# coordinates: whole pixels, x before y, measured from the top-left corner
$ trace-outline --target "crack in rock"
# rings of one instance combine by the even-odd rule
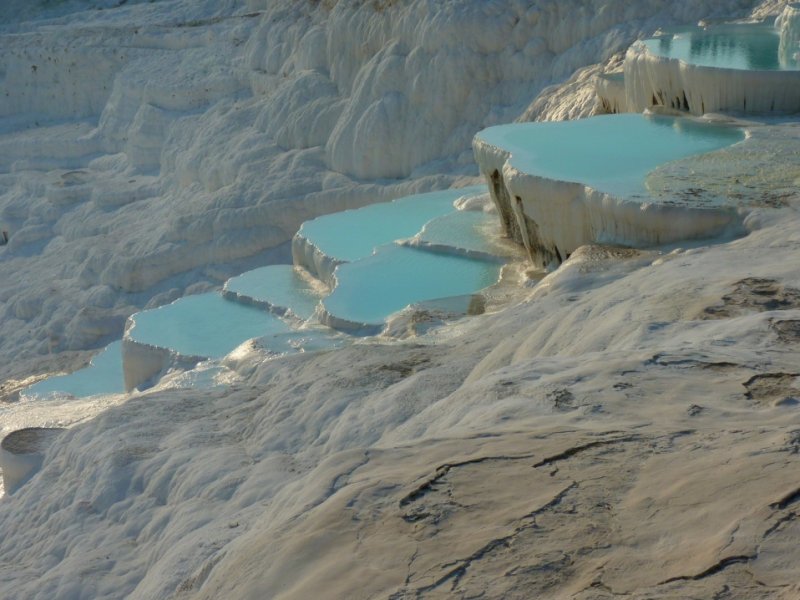
[[[782,510],[786,508],[790,505],[800,500],[800,488],[797,488],[787,493],[776,502],[770,504],[770,508],[774,510]]]
[[[718,304],[705,308],[701,317],[707,319],[721,319],[734,317],[749,312],[756,312],[793,309],[800,308],[800,290],[785,286],[777,280],[751,277],[736,282],[733,289],[730,293],[723,296]]]
[[[477,464],[490,461],[499,461],[529,459],[536,455],[531,453],[517,456],[510,456],[504,455],[480,457],[452,463],[446,463],[437,467],[431,477],[410,492],[399,501],[399,506],[402,508],[413,502],[417,501],[428,493],[434,490],[438,482],[448,474],[451,469]]]
[[[687,368],[697,368],[713,370],[721,370],[740,368],[742,365],[728,361],[709,361],[692,358],[673,356],[665,352],[661,352],[654,355],[643,364],[646,366],[657,366]]]
[[[792,521],[797,517],[797,513],[791,512],[779,519],[771,526],[766,530],[762,537],[762,541],[768,537],[773,533],[779,529],[782,525],[788,522]]]
[[[565,488],[550,501],[533,511],[521,517],[521,521],[527,519],[532,520],[532,525],[535,526],[535,518],[542,513],[559,505],[570,491],[578,487],[578,483],[573,481],[570,485]]]
[[[535,520],[536,516],[559,505],[570,491],[579,485],[573,481],[549,501],[533,511],[523,516],[520,520],[532,519],[532,522],[521,525],[514,529],[509,535],[493,539],[467,557],[451,562],[446,565],[458,565],[440,577],[431,584],[415,590],[415,594],[418,599],[423,594],[437,588],[453,579],[450,589],[451,593],[457,586],[461,579],[473,563],[479,561],[498,548],[506,548],[510,547],[514,539],[522,532],[537,526]]]
[[[607,440],[600,440],[591,442],[570,448],[562,452],[543,459],[533,465],[535,469],[543,466],[547,466],[568,459],[593,448],[621,443],[641,440],[641,436],[634,435]]]
[[[632,595],[630,593],[622,592],[618,592],[614,590],[600,579],[593,582],[588,586],[579,592],[579,594],[586,592],[590,590],[599,590],[606,593],[616,597],[617,596],[628,597]]]
[[[692,575],[675,576],[658,583],[659,586],[678,581],[697,581],[721,572],[731,566],[737,564],[746,563],[756,558],[757,554],[751,555],[736,555],[727,557],[720,560],[718,562],[699,573]]]

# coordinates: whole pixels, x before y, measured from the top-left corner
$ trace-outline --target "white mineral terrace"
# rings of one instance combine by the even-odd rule
[[[323,300],[323,322],[333,327],[349,331],[374,334],[382,330],[386,318],[407,306],[423,301],[453,296],[469,295],[496,284],[500,275],[500,264],[495,260],[480,260],[453,252],[447,253],[388,243],[367,258],[338,265],[334,274],[336,285],[331,294]]]
[[[292,241],[293,263],[304,268],[318,279],[330,285],[334,286],[333,273],[338,265],[369,257],[380,245],[412,237],[417,234],[428,221],[453,212],[453,203],[460,198],[478,195],[487,191],[481,186],[442,191],[400,198],[388,203],[378,203],[359,209],[330,214],[303,223]]]
[[[601,243],[640,247],[657,245],[682,240],[716,236],[737,230],[741,222],[735,206],[720,204],[713,206],[693,202],[691,198],[652,197],[646,187],[647,175],[656,168],[675,160],[720,149],[744,140],[744,131],[734,127],[672,117],[637,115],[608,115],[570,122],[515,124],[490,128],[477,134],[474,143],[476,160],[488,182],[508,235],[525,245],[532,259],[542,266],[563,261],[580,246],[589,243]]]
[[[657,106],[699,115],[716,112],[759,113],[794,113],[800,111],[800,10],[797,4],[787,6],[774,25],[767,23],[726,24],[668,30],[656,37],[635,43],[628,49],[624,63],[624,100],[621,96],[619,81],[603,77],[597,78],[596,89],[607,112],[637,112]]]
[[[243,347],[256,348],[267,357],[339,347],[346,339],[336,329],[359,335],[375,335],[384,330],[388,317],[412,305],[425,304],[452,318],[475,310],[479,291],[498,282],[503,264],[520,256],[501,240],[499,224],[483,185],[412,196],[330,215],[305,223],[295,237],[295,265],[270,265],[247,271],[226,281],[221,294],[215,292],[186,296],[166,305],[136,313],[128,319],[123,340],[112,344],[94,359],[89,367],[71,374],[49,378],[21,391],[22,397],[32,399],[62,395],[85,397],[151,387],[167,376],[174,379],[176,371],[189,371],[208,361],[219,361]],[[316,278],[323,270],[308,271],[307,248],[335,269],[322,280]],[[215,381],[201,378],[194,385]]]
[[[7,493],[0,500],[0,599],[5,600],[306,600],[478,598],[797,600],[800,596],[800,375],[800,125],[787,116],[710,115],[674,120],[633,115],[585,120],[594,113],[630,111],[622,60],[631,43],[663,33],[674,54],[637,56],[641,99],[686,114],[729,104],[738,112],[780,107],[774,80],[795,76],[799,5],[774,0],[0,0],[0,235],[0,327],[0,434],[0,464]],[[680,35],[686,24],[732,22],[757,22],[754,49],[769,46],[775,69],[738,44]],[[702,64],[695,56],[716,49],[742,66]],[[491,189],[464,190],[478,180],[474,156]],[[600,105],[591,80],[603,76]]]
[[[304,322],[312,318],[317,308],[319,301],[327,291],[325,285],[315,279],[304,269],[296,265],[270,265],[249,271],[228,280],[224,285],[223,294],[227,299],[263,308],[280,316],[284,316]]]
[[[776,20],[775,25],[780,34],[779,55],[779,60],[781,64],[796,65],[800,62],[800,3],[793,3],[786,6],[783,11]]]

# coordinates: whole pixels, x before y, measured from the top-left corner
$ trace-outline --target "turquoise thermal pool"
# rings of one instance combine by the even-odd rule
[[[355,261],[368,256],[379,246],[398,240],[412,237],[420,231],[424,224],[433,219],[454,211],[453,202],[463,196],[485,193],[484,185],[417,195],[398,199],[392,202],[374,204],[359,209],[330,214],[304,223],[297,234],[308,240],[326,255],[341,261]]]
[[[185,297],[171,304],[132,315],[133,326],[128,335],[137,342],[170,349],[182,355],[216,358],[223,357],[243,342],[251,338],[289,331],[289,326],[276,316],[264,310],[225,300],[217,292]]]
[[[498,251],[497,244],[492,242],[491,236],[501,237],[500,224],[496,215],[485,213],[481,211],[459,210],[435,219],[426,224],[417,238],[422,243],[441,247],[452,248],[454,252],[461,250],[489,255],[493,255]]]
[[[647,174],[659,166],[675,160],[724,148],[744,139],[744,133],[740,129],[704,123],[682,118],[634,114],[600,116],[572,121],[510,124],[487,128],[476,135],[481,141],[510,152],[510,165],[524,173],[548,179],[582,184],[622,198],[646,194],[645,182]]]
[[[229,280],[225,286],[225,291],[259,302],[263,302],[277,309],[289,309],[294,315],[303,320],[307,320],[312,317],[322,294],[310,281],[308,276],[301,275],[297,268],[290,265],[271,265],[246,272]]]
[[[70,374],[52,377],[31,386],[22,392],[22,396],[29,397],[44,397],[54,395],[68,395],[78,397],[87,397],[103,394],[124,393],[121,350],[121,341],[116,341],[110,344],[93,358],[88,366]]]
[[[328,289],[300,267],[292,265],[271,265],[248,271],[227,281],[222,294],[212,293],[184,297],[166,306],[142,311],[131,317],[126,335],[132,342],[156,349],[165,349],[187,357],[220,359],[251,338],[266,354],[277,355],[333,349],[348,343],[351,337],[326,326],[309,326],[321,301],[331,316],[369,329],[382,325],[387,317],[410,304],[432,301],[443,307],[467,306],[470,295],[497,282],[503,254],[490,239],[500,229],[495,217],[482,211],[456,210],[454,200],[487,193],[484,185],[413,196],[319,218],[304,224],[300,231],[322,250],[347,261],[336,269],[337,287],[322,301]],[[137,352],[128,353],[123,361],[120,342],[115,342],[95,357],[90,367],[69,375],[53,377],[27,389],[22,394],[35,397],[57,393],[82,396],[125,392],[123,371],[141,359]],[[225,370],[208,366],[171,379],[169,385],[194,387],[217,385],[217,377],[226,378]],[[432,247],[427,250],[395,243],[406,241]],[[280,319],[285,314],[294,316],[307,323]]]
[[[780,34],[772,25],[762,24],[725,24],[703,28],[697,27],[667,32],[657,37],[643,41],[649,52],[655,55],[673,59],[679,59],[689,64],[700,66],[744,70],[799,70],[800,64],[795,56],[781,59],[779,50],[780,44]]]
[[[332,294],[322,302],[331,315],[353,323],[366,324],[380,324],[390,315],[407,306],[421,301],[470,294],[476,292],[497,282],[501,266],[496,263],[447,254],[433,253],[410,247],[392,244],[380,247],[374,255],[356,262],[339,265],[336,270],[337,285]]]

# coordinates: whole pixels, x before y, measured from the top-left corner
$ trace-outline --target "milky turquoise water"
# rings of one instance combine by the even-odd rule
[[[246,272],[227,281],[225,288],[229,291],[278,307],[291,310],[294,315],[304,320],[308,320],[313,315],[321,296],[318,290],[309,284],[308,278],[302,276],[296,268],[290,265],[271,265]]]
[[[676,31],[671,31],[662,36],[644,41],[651,53],[669,58],[680,59],[687,63],[701,66],[748,70],[796,70],[800,68],[797,60],[781,61],[779,55],[780,35],[772,25],[756,24],[728,24],[710,27],[706,29],[694,27]]]
[[[555,180],[585,184],[597,190],[621,197],[628,197],[646,194],[645,177],[655,168],[670,161],[723,148],[744,139],[744,133],[739,129],[696,122],[688,119],[634,114],[605,115],[573,121],[511,124],[489,128],[478,133],[477,137],[512,154],[510,161],[514,167],[525,173]]]
[[[136,314],[132,317],[135,326],[130,330],[130,336],[137,341],[159,347],[168,348],[185,355],[221,358],[248,339],[288,331],[289,327],[284,321],[264,310],[225,300],[217,292],[185,297],[171,304]]]
[[[23,391],[22,395],[26,397],[41,397],[56,394],[66,394],[77,397],[87,397],[103,394],[124,393],[124,386],[121,353],[121,341],[117,341],[110,344],[92,359],[89,366],[67,375],[51,377],[32,386]]]
[[[410,238],[419,232],[424,224],[434,218],[453,211],[453,202],[462,196],[486,193],[486,186],[475,186],[401,198],[392,202],[369,205],[360,209],[330,214],[304,223],[298,234],[309,240],[326,255],[342,261],[353,261],[369,256],[375,248],[399,239]]]
[[[355,323],[380,324],[391,314],[411,304],[425,300],[470,294],[493,284],[499,279],[500,266],[495,263],[450,255],[427,252],[419,249],[390,244],[379,248],[374,255],[358,261],[339,265],[336,270],[337,286],[329,297],[322,301],[328,312],[335,316]]]
[[[426,224],[417,238],[422,242],[439,246],[444,246],[492,255],[497,249],[496,244],[492,243],[491,234],[498,237],[501,235],[498,215],[481,212],[464,210],[454,212],[435,219]]]
[[[396,311],[416,302],[467,295],[496,283],[501,267],[496,263],[408,248],[391,243],[418,235],[428,243],[489,253],[493,250],[485,232],[496,225],[496,217],[477,211],[456,211],[452,204],[458,197],[485,193],[484,185],[404,198],[396,201],[323,217],[304,224],[302,230],[321,250],[337,258],[354,262],[342,264],[337,270],[338,286],[324,302],[330,313],[356,323],[379,324]],[[158,347],[167,348],[184,355],[221,358],[248,339],[257,338],[265,350],[276,355],[336,348],[345,343],[346,336],[326,328],[296,330],[269,311],[229,300],[216,293],[188,296],[168,305],[134,314],[129,335],[136,341]],[[244,273],[226,282],[228,291],[289,310],[302,319],[311,319],[321,298],[320,291],[291,265],[272,265]],[[89,367],[69,375],[50,378],[27,390],[27,395],[38,396],[59,392],[79,396],[123,392],[121,342],[115,342],[98,355]],[[187,376],[186,385],[194,385],[206,379],[197,379]],[[212,382],[218,372],[206,369]]]

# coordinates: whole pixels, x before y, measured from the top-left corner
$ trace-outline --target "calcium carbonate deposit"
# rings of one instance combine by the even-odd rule
[[[799,597],[800,403],[800,120],[787,102],[773,115],[763,87],[748,111],[703,117],[704,125],[725,128],[724,140],[690,153],[655,135],[627,159],[602,131],[573,152],[545,138],[540,152],[561,152],[559,165],[543,165],[554,181],[581,164],[602,168],[610,187],[595,195],[584,173],[566,179],[582,193],[571,196],[513,173],[513,152],[471,146],[477,132],[518,122],[575,119],[628,108],[625,87],[633,59],[645,72],[655,60],[636,40],[741,19],[775,31],[779,60],[793,60],[798,6],[781,0],[4,0],[0,5],[0,434],[9,490],[0,500],[0,598],[12,600],[345,598],[794,599]],[[652,102],[690,129],[684,115],[729,107],[696,100],[741,92],[744,84],[660,57],[685,76],[686,103]],[[633,182],[640,196],[622,224],[613,193]],[[642,234],[638,212],[666,206],[653,233]],[[533,240],[547,240],[544,264],[527,262],[505,232],[536,258]],[[725,207],[725,223],[704,222],[689,206]],[[426,212],[402,213],[379,203],[412,196]],[[581,218],[588,200],[596,202],[590,234]],[[325,252],[329,234],[348,243]]]

